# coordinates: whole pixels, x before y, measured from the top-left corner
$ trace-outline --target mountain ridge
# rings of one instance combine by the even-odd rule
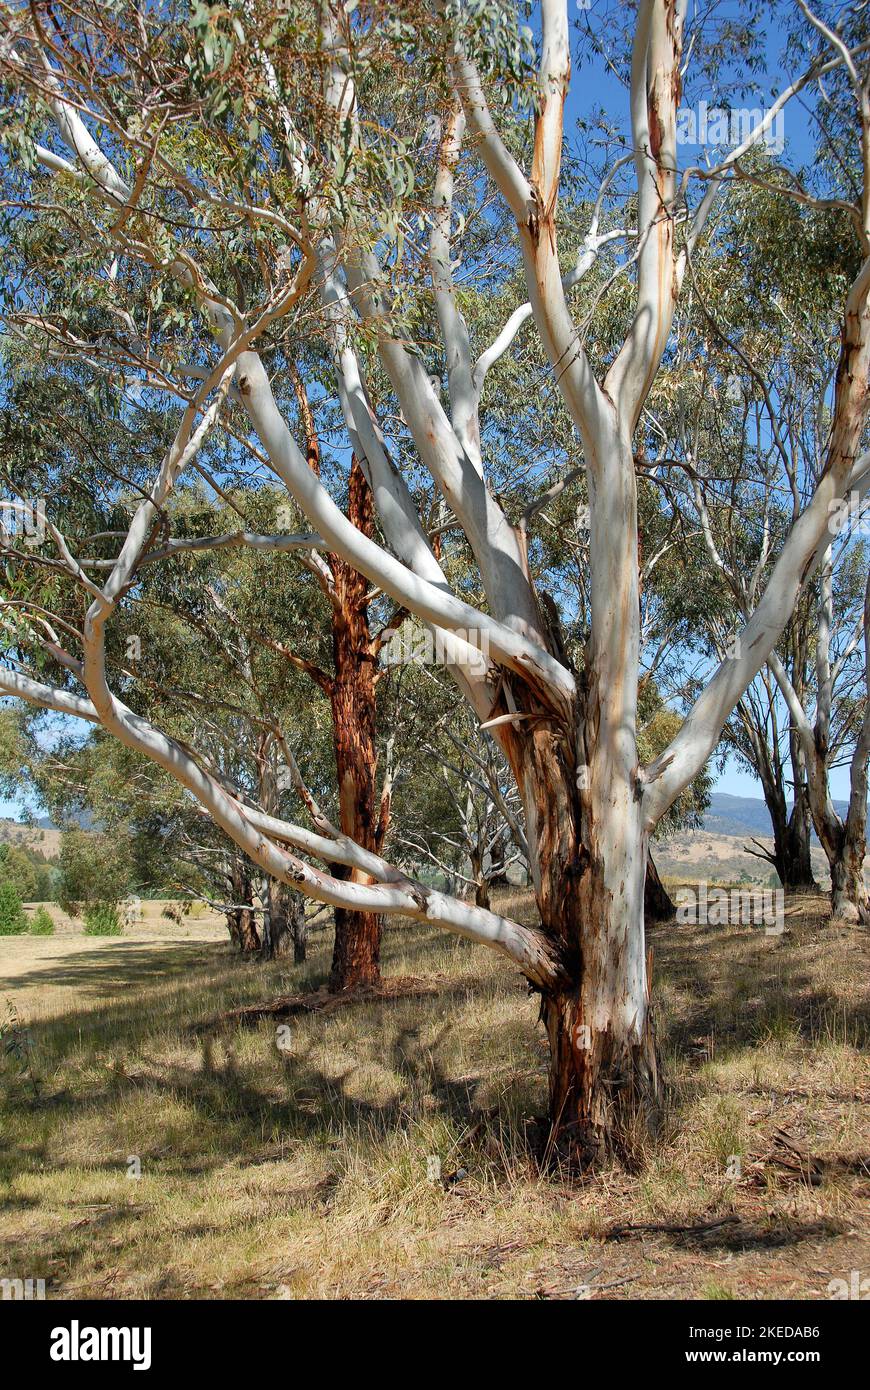
[[[769,837],[773,834],[771,820],[764,798],[734,796],[727,793],[713,792],[710,799],[710,805],[704,816],[701,828],[704,832],[735,837],[756,836]],[[844,816],[848,806],[848,802],[835,800],[833,804],[839,815]]]

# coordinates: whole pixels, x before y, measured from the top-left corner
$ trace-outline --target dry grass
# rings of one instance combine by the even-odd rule
[[[286,1019],[199,1029],[222,1011],[322,985],[328,965],[328,940],[321,934],[307,966],[239,964],[217,940],[217,923],[145,923],[131,936],[100,941],[69,932],[56,937],[5,939],[0,947],[0,1012],[12,1000],[32,1034],[32,1069],[23,1071],[13,1055],[0,1065],[0,1276],[46,1278],[50,1297],[578,1297],[825,1297],[828,1280],[870,1267],[870,1161],[867,985],[870,935],[828,926],[820,899],[789,907],[786,936],[769,938],[753,928],[660,928],[653,936],[659,1035],[672,1086],[666,1128],[633,1175],[617,1168],[575,1186],[539,1176],[531,1156],[525,1123],[545,1107],[546,1055],[534,1005],[511,968],[487,952],[412,924],[392,928],[385,939],[385,972],[420,979],[421,991]],[[819,1173],[789,1161],[777,1131],[823,1160]],[[704,1231],[638,1231],[609,1240],[614,1226],[691,1226],[737,1218]],[[427,1157],[438,1155],[446,1182],[427,1182]],[[142,1163],[139,1180],[127,1176],[132,1155]],[[529,911],[520,898],[507,898],[509,911]]]

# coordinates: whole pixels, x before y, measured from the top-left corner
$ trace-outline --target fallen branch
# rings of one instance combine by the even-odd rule
[[[194,1026],[192,1031],[201,1032],[228,1024],[253,1025],[265,1018],[286,1018],[311,1013],[331,1013],[345,1006],[408,997],[422,997],[437,993],[439,987],[435,981],[409,976],[387,980],[379,985],[366,986],[336,994],[330,994],[325,987],[300,994],[281,996],[267,1003],[241,1006],[225,1012]]]
[[[619,1240],[630,1234],[641,1233],[656,1233],[690,1235],[702,1234],[731,1225],[740,1225],[743,1219],[735,1214],[730,1215],[710,1222],[689,1225],[648,1223],[619,1226],[612,1228],[606,1235],[606,1240]]]

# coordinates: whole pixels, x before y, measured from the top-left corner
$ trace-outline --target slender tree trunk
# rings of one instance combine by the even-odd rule
[[[370,581],[336,553],[326,556],[331,574],[333,677],[318,680],[331,705],[333,744],[339,796],[339,818],[342,832],[367,849],[379,849],[389,822],[389,796],[378,806],[376,800],[376,736],[375,658],[365,599]],[[329,990],[339,992],[380,981],[381,915],[338,908],[334,910],[335,936]],[[374,534],[374,508],[370,489],[358,459],[353,455],[349,483],[347,519],[370,540]],[[320,477],[320,446],[307,391],[295,367],[290,373],[307,438],[307,464]],[[359,871],[333,864],[333,875],[367,884],[371,880]]]
[[[268,886],[268,911],[264,922],[262,951],[264,959],[281,958],[293,951],[294,963],[303,963],[306,957],[307,929],[305,921],[303,896],[286,885],[271,879]]]
[[[782,855],[782,867],[778,870],[784,890],[798,893],[819,891],[812,868],[811,849],[811,819],[807,789],[805,783],[796,784],[794,804],[786,825]]]
[[[301,894],[293,894],[290,906],[290,933],[293,943],[294,964],[300,964],[305,962],[307,955],[308,927],[305,915],[305,900]]]
[[[474,895],[475,905],[490,910],[490,883],[484,867],[483,855],[479,851],[476,845],[472,844],[469,853],[470,876],[474,884]]]
[[[768,856],[784,888],[789,874],[788,834],[788,821],[784,789],[781,783],[772,784],[763,781],[762,786],[772,826],[774,843],[773,854]]]
[[[253,910],[253,889],[250,875],[245,864],[239,860],[234,860],[230,872],[232,909],[227,915],[227,927],[232,941],[241,955],[250,955],[260,951],[261,944],[256,922],[256,916]]]
[[[851,796],[845,822],[837,813],[829,794],[825,746],[818,747],[810,791],[814,791],[813,816],[815,827],[828,862],[831,879],[831,905],[833,918],[853,923],[870,923],[870,902],[863,867],[866,850],[867,800],[867,766],[864,739],[870,742],[870,720],[865,720],[865,727],[855,751],[851,771]]]
[[[307,930],[304,913],[304,899],[302,894],[276,879],[268,877],[264,880],[263,897],[266,910],[263,923],[262,959],[273,959],[287,955],[293,949],[295,964],[305,960]],[[280,798],[277,771],[276,745],[273,733],[268,731],[262,733],[258,741],[256,757],[261,805],[268,814],[278,816],[280,811]]]
[[[870,574],[868,574],[865,591],[864,612],[865,672],[865,711],[850,765],[850,798],[844,825],[840,861],[836,867],[832,864],[832,914],[834,918],[870,925],[870,895],[864,873],[864,861],[867,849],[867,819],[868,779],[870,775],[870,661]]]
[[[374,664],[365,598],[369,582],[348,564],[334,556],[333,676],[331,694],[334,751],[338,781],[341,830],[366,849],[377,850],[380,812],[376,788],[377,763]],[[329,987],[334,993],[379,981],[382,919],[378,914],[335,909],[335,943]],[[372,496],[356,457],[350,473],[348,517],[367,536],[373,533]],[[356,870],[335,869],[336,874],[367,883],[367,877]]]

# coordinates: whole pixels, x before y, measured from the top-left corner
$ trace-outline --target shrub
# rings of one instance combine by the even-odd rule
[[[44,906],[39,906],[31,919],[29,929],[31,935],[42,936],[54,935],[55,929],[54,919]]]
[[[23,848],[4,843],[0,849],[0,862],[3,880],[9,882],[14,888],[21,902],[33,901],[38,890],[38,873],[28,853]]]
[[[109,903],[93,903],[84,910],[84,934],[91,936],[121,936],[121,923],[115,906]]]
[[[0,886],[0,936],[12,935],[24,933],[27,928],[27,922],[19,894],[11,882],[2,882]]]

